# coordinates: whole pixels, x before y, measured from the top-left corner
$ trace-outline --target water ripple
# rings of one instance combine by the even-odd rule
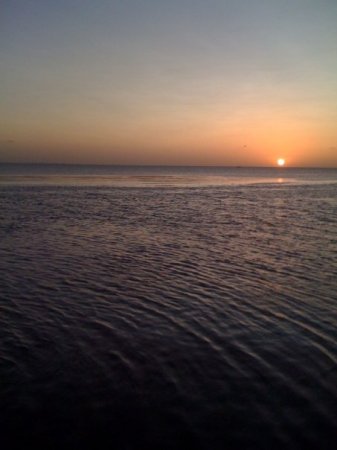
[[[93,448],[95,442],[102,448],[122,448],[268,449],[295,449],[334,448],[336,440],[337,374],[337,241],[336,236],[337,206],[336,183],[318,185],[244,186],[109,189],[91,186],[2,186],[0,192],[0,265],[1,269],[0,334],[0,362],[3,435],[9,449],[19,431],[25,441],[46,448]]]

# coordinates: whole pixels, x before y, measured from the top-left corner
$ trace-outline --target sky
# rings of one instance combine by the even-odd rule
[[[1,72],[0,95],[0,162],[41,162],[70,163],[273,166],[278,157],[285,158],[287,166],[320,167],[337,167],[337,0],[329,0],[27,0],[3,0],[0,7],[0,56]]]

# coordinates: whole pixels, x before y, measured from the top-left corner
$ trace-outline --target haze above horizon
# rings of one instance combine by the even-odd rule
[[[0,146],[0,162],[14,162],[163,165],[275,166],[277,160],[285,159],[287,167],[337,167],[337,60],[336,55],[337,29],[337,2],[330,0],[315,2],[311,0],[250,0],[211,0],[207,3],[200,0],[173,0],[169,2],[151,0],[103,1],[78,0],[53,2],[49,0],[17,1],[5,3],[1,8],[0,31],[2,62]]]

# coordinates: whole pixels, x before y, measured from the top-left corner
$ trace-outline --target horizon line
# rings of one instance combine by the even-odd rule
[[[270,166],[246,165],[222,165],[212,164],[208,165],[192,164],[141,164],[137,163],[133,164],[111,163],[86,163],[64,162],[66,163],[58,162],[16,162],[0,161],[0,165],[26,165],[67,166],[93,166],[104,167],[108,166],[121,167],[169,167],[176,168],[180,167],[203,168],[235,168],[240,169],[247,168],[275,169],[282,171],[289,169],[323,169],[332,170],[337,169],[337,166],[285,166],[281,167],[276,165]]]

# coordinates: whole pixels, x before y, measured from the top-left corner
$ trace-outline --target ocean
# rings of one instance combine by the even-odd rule
[[[206,450],[335,449],[337,440],[337,169],[323,169],[26,165],[1,164],[0,171],[0,445],[4,450],[31,446],[36,449]]]

